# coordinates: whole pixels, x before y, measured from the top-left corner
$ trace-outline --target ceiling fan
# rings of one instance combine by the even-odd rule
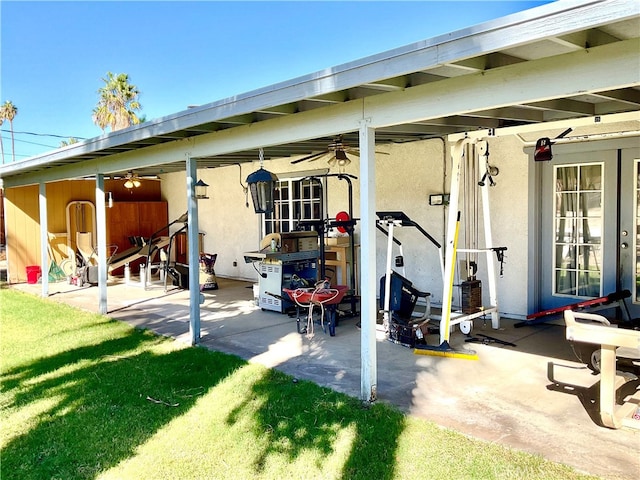
[[[359,157],[359,148],[350,147],[343,142],[343,136],[340,135],[331,143],[327,146],[327,150],[309,155],[299,159],[293,160],[290,164],[296,164],[305,161],[313,161],[326,156],[328,163],[331,167],[335,166],[344,167],[350,164],[351,160],[348,155],[354,155]],[[375,153],[388,154],[385,152],[377,152]]]
[[[137,188],[141,185],[141,183],[140,179],[137,174],[132,172],[133,171],[129,171],[124,178],[125,178],[124,187],[128,189]]]

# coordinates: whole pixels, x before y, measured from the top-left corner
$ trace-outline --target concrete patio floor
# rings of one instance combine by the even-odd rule
[[[481,333],[515,343],[515,347],[493,344],[464,343],[464,334],[455,331],[450,338],[452,346],[476,350],[479,361],[418,355],[411,349],[386,341],[383,331],[377,330],[377,400],[395,405],[408,414],[423,418],[470,436],[543,456],[547,459],[569,465],[581,471],[609,479],[640,479],[640,431],[628,429],[612,430],[598,425],[599,378],[578,361],[565,337],[564,326],[548,324],[513,328],[517,321],[502,318],[500,330],[492,330],[490,321],[476,320],[471,335]],[[219,290],[204,292],[205,301],[201,308],[202,345],[214,350],[230,353],[356,397],[360,397],[360,332],[356,327],[357,318],[348,318],[340,323],[333,338],[317,326],[313,337],[297,334],[295,318],[275,312],[263,311],[254,304],[251,283],[219,278]],[[189,292],[172,288],[165,293],[162,285],[155,285],[146,290],[116,282],[108,286],[108,316],[148,330],[189,343]],[[65,283],[51,283],[49,300],[62,302],[90,311],[97,311],[98,288],[94,287],[79,288]],[[636,378],[618,391],[621,399],[640,388],[640,381]],[[13,288],[41,295],[41,285],[17,284]],[[559,387],[548,379],[547,371],[550,361],[554,364],[554,378],[570,386]],[[428,338],[431,345],[438,344],[437,336]]]

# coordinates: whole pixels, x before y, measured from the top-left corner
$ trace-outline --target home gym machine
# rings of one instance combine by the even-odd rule
[[[441,345],[448,342],[451,327],[459,325],[462,333],[469,334],[472,328],[474,319],[491,314],[492,328],[499,329],[500,323],[496,285],[496,258],[500,265],[500,272],[502,276],[505,247],[495,247],[492,240],[488,189],[496,185],[493,179],[500,171],[489,163],[489,147],[487,141],[475,141],[465,138],[456,142],[452,148],[452,169],[449,208],[447,224],[445,260],[447,265],[443,277],[443,303],[439,329]],[[453,312],[452,301],[447,306],[447,299],[451,299],[454,284],[455,266],[450,261],[458,253],[463,253],[465,258],[461,262],[460,277],[465,279],[459,285],[462,291],[461,309]],[[489,289],[489,306],[482,306],[481,282],[476,277],[478,265],[477,261],[480,254],[485,254]],[[463,248],[457,248],[455,239],[461,216],[464,229],[464,237]],[[482,214],[484,234],[484,247],[480,247],[478,239],[479,227],[479,203],[482,203]],[[459,207],[461,187],[463,191],[463,200],[462,211]],[[479,165],[478,158],[484,158],[484,165]],[[481,168],[485,169],[480,177]]]
[[[333,174],[327,173],[322,175],[317,175],[306,177],[302,180],[308,180],[317,183],[319,188],[321,201],[320,203],[319,220],[303,221],[298,222],[297,228],[313,227],[318,232],[319,238],[319,245],[320,269],[319,276],[321,280],[326,279],[326,256],[325,237],[327,232],[331,229],[336,228],[347,233],[349,237],[349,247],[352,265],[349,273],[349,289],[343,298],[343,303],[348,303],[350,306],[350,310],[337,310],[337,319],[345,317],[352,317],[358,315],[357,306],[358,299],[356,293],[356,284],[355,265],[356,257],[354,233],[354,228],[357,222],[353,215],[353,192],[352,179],[357,179],[357,177],[350,174],[342,173]],[[325,195],[326,193],[322,183],[321,178],[335,178],[346,182],[348,187],[348,210],[347,215],[338,216],[334,219],[325,218],[323,205],[326,201]]]
[[[401,227],[414,227],[432,243],[438,250],[438,256],[442,273],[444,272],[443,259],[441,253],[441,245],[417,223],[412,220],[402,211],[382,211],[376,213],[379,219],[376,224],[377,229],[387,236],[387,250],[385,274],[380,280],[380,300],[383,316],[383,325],[390,341],[410,347],[415,345],[416,340],[422,340],[428,331],[428,323],[431,313],[430,293],[417,290],[410,281],[404,277],[404,259],[402,249],[402,244],[394,235],[394,229]],[[423,315],[419,316],[414,315],[413,311],[418,299],[424,298],[425,304],[425,310]],[[393,243],[399,246],[400,255],[395,257],[395,266],[402,269],[402,275],[392,270]]]

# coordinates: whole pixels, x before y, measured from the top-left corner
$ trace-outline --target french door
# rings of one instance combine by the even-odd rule
[[[596,142],[580,145],[555,147],[553,160],[542,165],[541,214],[540,261],[540,311],[587,299],[600,297],[627,288],[633,295],[627,302],[634,316],[640,316],[640,257],[638,253],[640,246],[640,148],[617,148]]]

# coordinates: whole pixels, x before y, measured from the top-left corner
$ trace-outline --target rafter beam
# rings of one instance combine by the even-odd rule
[[[609,100],[614,100],[620,103],[623,103],[634,106],[640,106],[640,91],[630,88],[612,91],[606,91],[595,93],[594,96]]]
[[[374,82],[367,83],[362,86],[378,90],[387,91],[402,90],[408,86],[408,78],[404,76],[400,76]]]
[[[546,110],[553,110],[559,112],[564,112],[583,115],[595,115],[595,109],[593,104],[570,99],[555,99],[539,102],[532,102],[527,104],[526,107],[535,109]]]

